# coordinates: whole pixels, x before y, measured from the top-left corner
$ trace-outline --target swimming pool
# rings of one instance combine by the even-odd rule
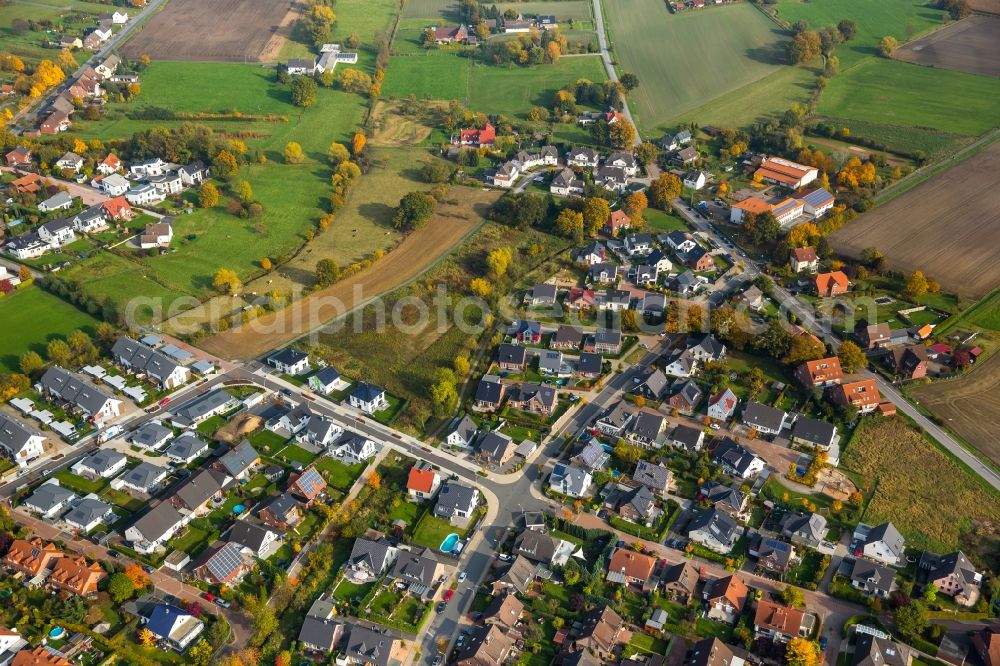
[[[65,629],[61,627],[57,626],[51,629],[49,633],[49,639],[57,640],[63,637],[65,633]]]
[[[457,533],[451,533],[444,539],[440,547],[440,551],[447,553],[451,553],[454,549],[460,538]]]
[[[240,514],[245,510],[245,506],[242,504],[238,504],[233,506],[232,510],[234,514]]]

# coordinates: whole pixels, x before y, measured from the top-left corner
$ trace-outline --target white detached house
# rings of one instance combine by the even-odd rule
[[[349,398],[350,405],[370,415],[382,410],[389,406],[384,389],[382,389],[366,382],[358,382],[357,386],[353,390]]]

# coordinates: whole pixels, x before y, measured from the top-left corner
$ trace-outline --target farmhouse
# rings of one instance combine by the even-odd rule
[[[448,25],[433,27],[435,42],[439,44],[445,44],[460,43],[466,41],[469,36],[467,27],[463,24],[459,25]]]
[[[778,184],[792,190],[796,190],[815,180],[818,176],[818,169],[780,158],[768,157],[763,160],[760,166],[756,171],[754,177],[764,181]]]
[[[804,271],[813,272],[817,270],[819,261],[816,253],[814,247],[805,247],[801,248],[793,248],[790,252],[790,258],[789,262],[792,269],[796,274]]]
[[[879,391],[875,379],[859,378],[846,378],[843,382],[831,390],[831,398],[838,405],[855,407],[860,413],[866,413],[874,410],[878,405],[880,398]]]
[[[492,146],[496,138],[496,129],[491,123],[487,122],[480,129],[461,129],[458,134],[452,138],[452,144],[477,147]]]

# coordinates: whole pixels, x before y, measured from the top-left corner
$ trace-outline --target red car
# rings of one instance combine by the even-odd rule
[[[157,403],[161,406],[168,404],[171,400],[171,399],[172,398],[166,397],[161,400]]]
[[[450,601],[450,600],[454,595],[454,590],[452,589],[448,589],[445,593],[442,599],[446,602]]]
[[[211,593],[207,592],[203,592],[201,595],[204,599],[212,603],[215,599],[215,595]]]

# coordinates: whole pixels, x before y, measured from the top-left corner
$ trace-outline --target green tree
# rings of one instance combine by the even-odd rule
[[[895,620],[896,628],[904,635],[910,637],[918,637],[925,629],[928,622],[928,616],[926,606],[920,601],[916,600],[912,600],[907,604],[897,609],[895,613]]]
[[[320,287],[327,287],[337,282],[340,276],[340,268],[331,258],[325,258],[318,261],[316,265],[316,279]]]
[[[878,46],[879,53],[884,57],[888,58],[892,56],[898,47],[898,42],[895,37],[890,35],[882,38],[879,43]]]
[[[24,375],[32,376],[42,369],[44,362],[40,355],[34,351],[27,351],[21,357],[19,363],[19,368]]]
[[[432,216],[436,206],[436,201],[429,194],[419,191],[414,191],[404,195],[396,209],[393,218],[393,225],[395,229],[403,231],[411,231],[418,228]]]
[[[643,142],[637,149],[637,156],[640,162],[647,166],[656,162],[660,154],[660,149],[655,144],[648,142]]]
[[[805,603],[804,595],[801,589],[792,585],[787,585],[781,593],[782,600],[786,605],[798,608],[804,607]]]
[[[855,21],[850,19],[844,19],[838,23],[837,28],[845,42],[846,41],[850,41],[857,35],[857,25]]]
[[[345,145],[334,141],[329,147],[327,155],[331,165],[335,168],[339,166],[342,163],[350,159],[350,151]]]
[[[583,214],[569,208],[565,208],[560,212],[555,221],[555,230],[562,236],[573,239],[574,241],[579,242],[583,239],[584,231],[584,221]]]
[[[235,192],[240,200],[245,203],[253,202],[254,196],[251,184],[245,180],[240,180],[235,187]]]
[[[442,183],[448,181],[452,172],[451,166],[445,162],[435,160],[424,164],[421,168],[421,174],[424,181],[430,183]]]
[[[123,573],[119,572],[111,576],[108,585],[108,592],[114,602],[120,604],[127,600],[134,594],[135,588],[131,579]]]
[[[449,369],[442,368],[439,373],[437,382],[430,387],[430,392],[432,403],[432,408],[436,416],[444,416],[452,412],[457,404],[458,396],[456,384],[456,379],[453,372]]]
[[[933,583],[928,583],[924,588],[922,595],[923,601],[928,604],[933,604],[937,602],[938,587]]]
[[[202,183],[199,192],[199,205],[203,208],[212,208],[218,205],[220,197],[218,189],[214,184],[208,181]]]
[[[294,105],[301,107],[308,107],[314,105],[317,99],[318,87],[316,81],[310,77],[298,76],[292,79],[291,88],[291,98]]]
[[[863,350],[855,343],[849,340],[842,343],[838,351],[838,356],[843,372],[850,374],[856,372],[867,364],[867,358]]]
[[[626,72],[620,76],[620,82],[627,92],[631,92],[639,86],[639,78],[634,73]]]

